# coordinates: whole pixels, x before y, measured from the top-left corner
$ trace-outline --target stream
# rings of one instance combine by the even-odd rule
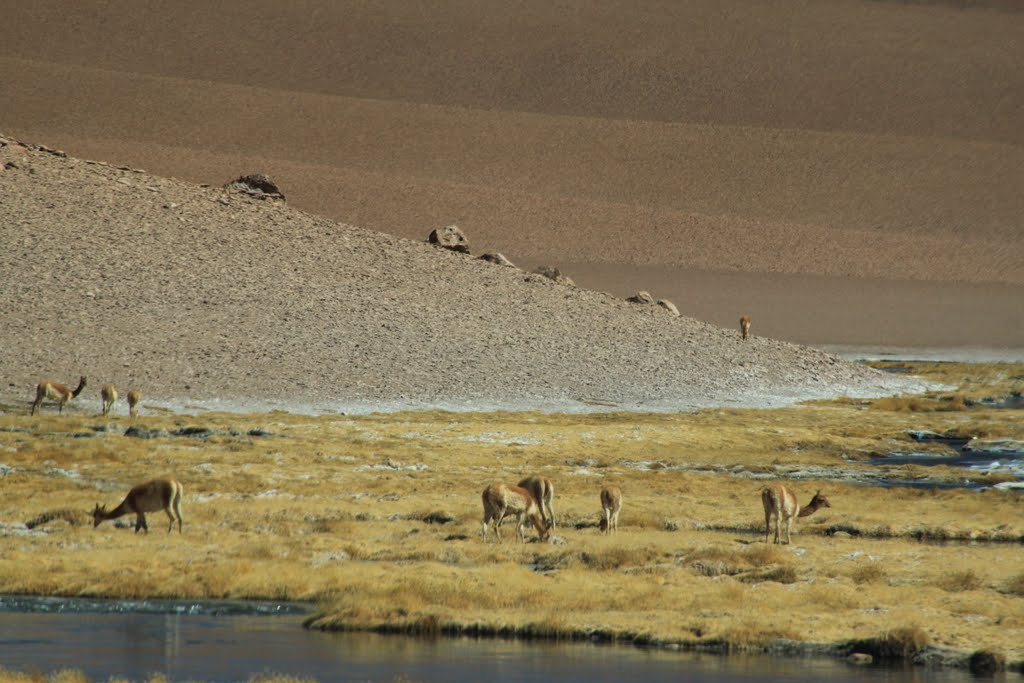
[[[120,676],[136,681],[160,672],[170,681],[244,681],[254,674],[275,673],[326,681],[551,681],[597,683],[637,680],[654,683],[684,680],[705,683],[740,681],[750,683],[801,682],[860,683],[865,682],[966,683],[977,679],[961,670],[929,670],[918,667],[856,666],[837,659],[702,655],[617,645],[545,643],[492,639],[446,638],[432,639],[359,633],[326,633],[302,629],[302,609],[293,605],[236,602],[122,601],[0,597],[0,666],[12,671],[50,673],[65,669],[79,670],[97,682]],[[1008,674],[1006,680],[1023,681],[1019,674]]]

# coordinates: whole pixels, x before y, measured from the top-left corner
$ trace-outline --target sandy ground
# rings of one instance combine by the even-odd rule
[[[402,2],[276,4],[229,1],[202,8],[42,0],[4,8],[9,30],[0,44],[0,132],[88,157],[216,187],[241,173],[266,172],[282,185],[290,205],[349,224],[419,240],[435,227],[457,222],[469,236],[474,252],[501,251],[519,265],[556,264],[584,286],[621,297],[640,289],[671,300],[688,316],[730,328],[741,313],[752,315],[757,333],[799,343],[867,347],[984,348],[1020,357],[1024,344],[1024,235],[1020,187],[1024,186],[1024,16],[1017,3],[996,0],[970,3],[842,0],[781,6],[756,2],[582,4],[455,2],[427,8]]]

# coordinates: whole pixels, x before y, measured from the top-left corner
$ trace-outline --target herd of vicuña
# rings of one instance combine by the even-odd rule
[[[31,408],[30,414],[33,415],[40,408],[44,401],[48,400],[57,404],[60,414],[68,402],[78,397],[86,387],[88,380],[87,376],[80,377],[78,386],[72,390],[67,385],[48,380],[39,382],[36,388],[36,396]],[[102,413],[105,417],[110,413],[119,396],[116,387],[110,383],[106,383],[101,386],[100,393],[102,409]],[[137,389],[130,389],[125,396],[129,407],[129,415],[132,420],[138,416],[138,408],[142,393]]]
[[[499,526],[508,517],[515,518],[517,535],[521,543],[525,541],[524,525],[532,523],[542,541],[548,540],[556,524],[553,508],[554,486],[549,478],[534,475],[524,478],[516,485],[497,483],[489,485],[482,493],[483,510],[482,537],[486,542],[491,528],[497,540],[501,541]],[[129,514],[136,514],[135,531],[148,531],[144,513],[164,510],[171,521],[168,532],[177,520],[180,534],[182,528],[181,503],[183,486],[174,478],[164,477],[145,482],[132,488],[122,503],[109,512],[98,503],[92,513],[95,527],[103,521]],[[764,487],[761,494],[765,515],[765,543],[769,542],[773,519],[775,523],[774,543],[782,543],[781,534],[785,531],[785,543],[789,544],[793,518],[809,516],[821,508],[832,507],[828,499],[819,492],[803,508],[799,505],[793,491],[780,482]],[[32,416],[45,400],[56,402],[61,413],[65,404],[79,395],[87,385],[87,377],[82,375],[75,390],[57,382],[43,381],[36,386],[36,397],[31,409]],[[619,486],[609,483],[600,490],[601,517],[598,524],[602,533],[616,534],[622,506],[622,492]],[[114,384],[106,383],[101,388],[102,415],[108,416],[119,396]],[[130,418],[137,417],[141,394],[136,388],[126,393]],[[751,319],[744,315],[741,319],[742,339],[748,339]]]

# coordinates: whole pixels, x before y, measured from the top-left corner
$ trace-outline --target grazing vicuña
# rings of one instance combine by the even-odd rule
[[[506,516],[515,515],[517,532],[520,542],[526,543],[523,528],[524,517],[532,522],[537,530],[541,540],[546,540],[549,536],[549,528],[540,512],[538,505],[532,494],[524,488],[500,483],[488,485],[481,495],[484,509],[482,532],[483,540],[487,540],[489,524],[493,521],[494,533],[500,543],[501,539],[499,527]]]
[[[126,398],[129,406],[129,414],[131,419],[137,418],[138,413],[138,406],[141,399],[141,393],[136,389],[132,389],[128,391]]]
[[[101,386],[102,413],[104,415],[108,415],[114,403],[117,400],[118,394],[114,385],[108,383]]]
[[[545,522],[549,528],[555,528],[556,525],[552,505],[554,493],[554,487],[550,479],[543,477],[534,475],[526,478],[519,482],[518,486],[525,489],[530,492],[538,503]]]
[[[602,510],[602,517],[600,527],[603,532],[610,534],[617,531],[619,515],[622,507],[622,493],[619,486],[612,484],[608,484],[602,490],[600,494],[600,498]]]
[[[165,477],[151,480],[133,487],[119,506],[107,513],[105,506],[96,505],[93,511],[94,527],[98,526],[102,521],[118,518],[124,515],[134,513],[136,517],[135,533],[142,529],[149,533],[144,513],[162,510],[170,517],[169,533],[177,520],[180,534],[182,530],[181,500],[184,488],[176,479]]]

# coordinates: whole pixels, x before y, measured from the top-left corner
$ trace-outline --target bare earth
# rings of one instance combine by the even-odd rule
[[[714,405],[777,405],[799,399],[840,394],[869,395],[919,389],[920,382],[888,375],[811,348],[758,336],[744,343],[737,332],[672,314],[655,305],[640,305],[426,244],[370,232],[299,211],[279,202],[85,161],[1,140],[0,206],[5,220],[5,249],[0,252],[0,348],[1,397],[17,405],[28,401],[41,374],[72,384],[81,372],[94,380],[85,398],[94,403],[101,382],[142,389],[147,407],[358,411],[423,407],[460,409],[525,408],[576,410],[613,407],[658,410]]]
[[[358,405],[362,402],[573,405],[581,398],[650,407],[751,401],[744,391],[761,391],[769,403],[843,380],[768,354],[790,349],[762,337],[841,350],[847,357],[887,354],[1024,359],[1024,69],[1024,14],[1012,0],[970,2],[843,0],[789,4],[731,1],[609,3],[485,2],[268,3],[232,0],[195,8],[41,0],[4,7],[8,30],[0,44],[0,129],[8,138],[59,147],[75,157],[148,170],[116,180],[109,169],[31,155],[25,166],[0,172],[3,393],[23,399],[42,374],[71,383],[81,371],[146,388],[148,396]],[[558,266],[589,292],[557,286],[346,226],[422,241],[431,229],[452,223],[463,227],[475,254],[499,250],[526,271],[541,264]],[[757,342],[746,347],[721,346],[717,329],[625,307],[618,300],[641,289],[674,302],[685,316],[733,330],[740,314],[752,315]],[[195,188],[256,172],[270,174],[288,196],[287,210]],[[459,386],[437,379],[456,368]]]

